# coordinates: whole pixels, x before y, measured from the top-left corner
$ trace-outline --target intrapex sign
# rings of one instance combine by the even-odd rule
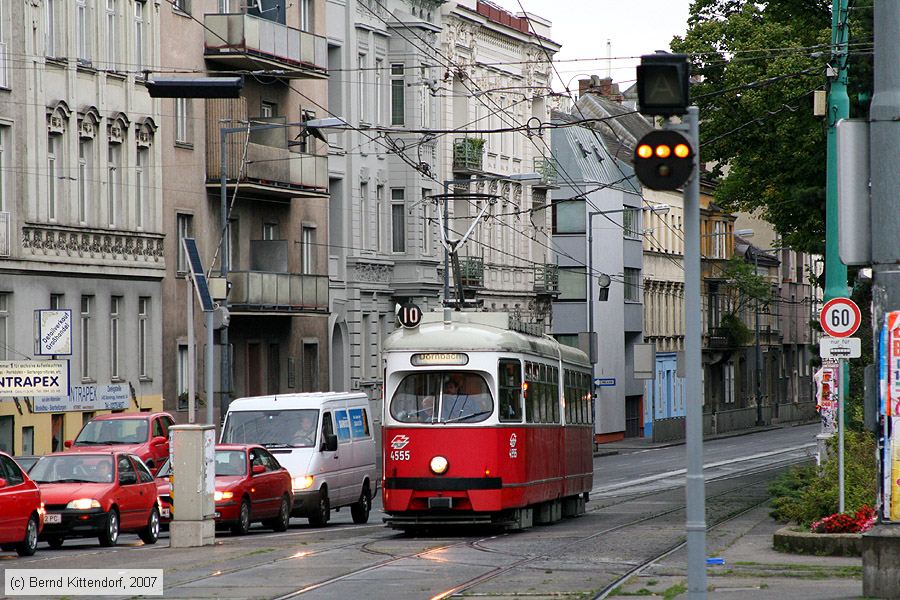
[[[0,361],[0,398],[47,396],[69,395],[69,361],[63,361],[41,360],[42,361]]]
[[[67,396],[42,397],[33,399],[33,409],[35,413],[110,410],[127,410],[130,397],[130,392],[127,384],[111,384],[109,385],[90,385],[72,386],[71,393]]]
[[[70,310],[47,310],[41,309],[35,311],[38,335],[35,354],[47,356],[62,355],[72,355],[72,315]]]

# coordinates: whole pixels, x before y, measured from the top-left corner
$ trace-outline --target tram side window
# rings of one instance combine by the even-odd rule
[[[581,422],[589,425],[592,421],[591,413],[592,383],[592,379],[590,375],[585,373],[581,374],[582,385],[580,386],[581,410]]]
[[[550,367],[550,384],[548,387],[548,394],[552,409],[552,422],[556,423],[560,423],[560,416],[559,405],[560,401],[559,384],[559,369],[556,367]]]
[[[527,385],[525,402],[526,404],[526,422],[531,423],[537,422],[538,387],[537,374],[537,364],[526,361],[526,381]]]
[[[522,386],[521,365],[519,361],[514,359],[500,359],[498,371],[499,403],[499,420],[503,422],[520,422],[522,417]]]

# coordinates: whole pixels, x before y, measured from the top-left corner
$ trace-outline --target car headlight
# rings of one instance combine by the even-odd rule
[[[214,493],[214,498],[215,502],[219,502],[224,500],[228,500],[233,498],[233,492],[229,491],[222,491],[216,490]]]
[[[314,481],[314,477],[310,475],[304,475],[306,476],[297,477],[293,478],[293,483],[292,485],[294,490],[304,490],[312,487]]]
[[[443,475],[447,470],[449,465],[447,459],[442,456],[436,456],[431,459],[430,464],[430,468],[433,473],[437,475]]]
[[[70,501],[65,508],[69,509],[82,510],[87,510],[95,508],[100,508],[101,506],[98,500],[94,499],[87,498],[83,498]]]

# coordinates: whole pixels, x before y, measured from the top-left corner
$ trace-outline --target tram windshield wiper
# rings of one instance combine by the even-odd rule
[[[494,411],[490,410],[488,411],[482,411],[474,413],[463,415],[457,417],[452,419],[448,419],[443,422],[450,423],[459,421],[467,419],[475,418],[491,414]]]

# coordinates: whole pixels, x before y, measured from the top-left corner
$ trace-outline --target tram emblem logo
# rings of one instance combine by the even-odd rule
[[[394,437],[391,441],[391,447],[396,450],[402,449],[406,447],[410,441],[410,439],[407,435],[399,434]]]
[[[515,448],[517,443],[517,437],[515,433],[512,433],[509,439],[509,444],[510,448]]]

